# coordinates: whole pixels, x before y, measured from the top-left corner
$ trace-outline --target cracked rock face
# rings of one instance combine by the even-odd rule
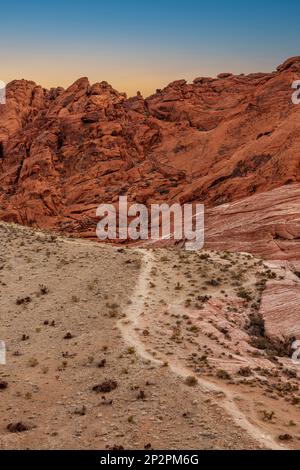
[[[221,206],[212,216],[212,226],[223,205],[247,198],[254,198],[280,187],[283,204],[289,204],[289,193],[300,180],[300,107],[292,104],[292,82],[300,78],[300,57],[289,59],[274,72],[235,76],[229,73],[221,74],[216,78],[199,77],[191,84],[179,79],[145,100],[138,92],[137,97],[129,98],[115,90],[105,81],[91,85],[87,78],[81,78],[66,90],[62,88],[46,90],[32,82],[12,81],[7,88],[7,105],[0,105],[0,218],[32,226],[53,229],[85,237],[95,237],[96,209],[99,204],[117,202],[119,195],[128,195],[130,201],[150,204],[155,201],[187,203],[193,201],[204,202],[208,208]],[[290,221],[287,228],[284,214],[282,224],[278,218],[272,197],[266,197],[276,220],[271,229],[263,227],[263,248],[257,241],[254,251],[281,257],[282,249],[299,237],[298,225]],[[256,230],[258,222],[253,223],[251,229]],[[259,207],[266,214],[268,207]],[[244,207],[244,218],[248,218]]]

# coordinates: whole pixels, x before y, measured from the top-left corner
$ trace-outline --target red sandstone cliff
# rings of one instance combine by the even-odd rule
[[[104,82],[91,85],[87,78],[80,79],[66,90],[60,88],[45,90],[30,81],[12,81],[7,88],[7,104],[0,107],[0,218],[32,226],[45,227],[83,236],[95,236],[95,209],[101,202],[116,202],[119,195],[127,194],[130,200],[149,204],[155,200],[188,202],[193,201],[204,202],[210,208],[283,187],[289,188],[300,182],[300,107],[292,103],[292,82],[300,78],[300,56],[288,60],[273,73],[242,75],[221,74],[218,78],[197,78],[192,85],[182,80],[174,82],[147,99],[139,95],[129,99]],[[295,229],[294,239],[299,241],[299,231]],[[274,239],[279,235],[274,230]]]

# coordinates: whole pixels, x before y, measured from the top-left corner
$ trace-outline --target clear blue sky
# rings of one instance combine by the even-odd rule
[[[31,79],[45,86],[67,85],[80,76],[88,76],[91,81],[107,80],[120,90],[133,94],[138,89],[147,94],[175,79],[184,78],[191,80],[198,75],[213,75],[227,71],[235,73],[272,70],[287,57],[300,54],[298,3],[294,0],[216,0],[212,1],[190,0],[122,0],[84,0],[21,1],[11,0],[1,4],[0,52],[1,68],[1,80],[8,81],[15,78]]]

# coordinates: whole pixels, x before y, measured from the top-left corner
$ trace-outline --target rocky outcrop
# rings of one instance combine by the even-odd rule
[[[300,107],[292,104],[292,82],[300,78],[300,57],[288,60],[273,73],[242,75],[222,74],[215,78],[199,77],[191,84],[179,79],[145,100],[140,93],[131,99],[116,91],[106,81],[91,85],[87,78],[81,78],[66,90],[60,88],[45,90],[32,82],[14,81],[7,86],[7,105],[0,105],[0,218],[32,226],[48,228],[87,237],[95,237],[95,210],[100,203],[117,201],[119,195],[127,194],[130,200],[149,204],[155,201],[204,202],[207,207],[219,206],[282,187],[287,191],[300,181]],[[282,228],[277,238],[281,246]],[[284,245],[290,240],[283,233]]]
[[[299,310],[300,300],[300,281],[296,279],[286,279],[286,278],[280,281],[270,281],[262,297],[262,303],[260,312],[264,322],[266,335],[272,342],[280,341],[290,346],[293,339],[300,339],[300,314]]]

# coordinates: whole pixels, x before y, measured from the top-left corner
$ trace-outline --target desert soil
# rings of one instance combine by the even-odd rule
[[[289,358],[274,359],[253,347],[253,338],[246,327],[253,308],[258,308],[261,294],[261,281],[270,274],[270,267],[249,255],[211,252],[190,253],[169,249],[122,249],[86,241],[70,239],[9,224],[0,224],[1,247],[0,256],[0,337],[7,345],[7,364],[0,366],[0,449],[145,449],[227,449],[300,448],[300,440],[298,388],[299,380]]]

